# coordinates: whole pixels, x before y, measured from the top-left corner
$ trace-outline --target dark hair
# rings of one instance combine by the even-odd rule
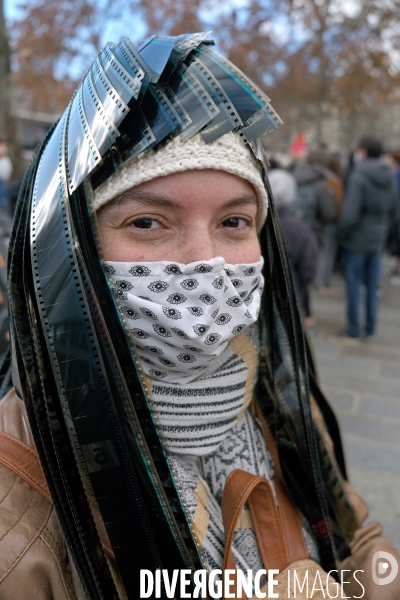
[[[383,151],[383,146],[380,140],[371,136],[365,136],[360,139],[358,146],[358,149],[364,149],[366,152],[368,157],[373,158],[378,158],[382,155]]]

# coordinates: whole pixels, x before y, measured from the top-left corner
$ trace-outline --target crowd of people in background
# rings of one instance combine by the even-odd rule
[[[389,283],[400,286],[400,151],[394,150],[385,153],[380,141],[370,136],[364,136],[359,142],[355,151],[351,153],[349,160],[343,160],[336,154],[332,153],[323,145],[304,156],[292,156],[290,162],[285,155],[270,156],[269,178],[279,216],[305,327],[312,335],[317,330],[309,299],[309,287],[312,283],[318,286],[322,293],[330,288],[334,269],[344,275],[346,295],[346,328],[336,333],[353,338],[370,337],[376,333],[379,286],[382,254],[386,251],[396,257],[394,269]],[[365,322],[361,327],[360,320],[361,289],[365,286]]]

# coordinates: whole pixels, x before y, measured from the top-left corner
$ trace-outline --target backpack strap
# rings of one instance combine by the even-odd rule
[[[300,515],[295,505],[289,495],[286,488],[280,464],[277,447],[270,430],[261,412],[259,405],[256,403],[256,415],[261,425],[266,443],[275,467],[274,481],[282,527],[288,551],[288,564],[306,558],[309,556],[307,547],[302,529],[302,525]]]
[[[238,519],[246,503],[249,505],[254,530],[263,564],[265,569],[276,569],[282,571],[291,564],[299,560],[308,558],[308,551],[303,534],[300,516],[287,491],[280,466],[277,448],[270,431],[257,404],[256,409],[256,415],[262,427],[265,440],[275,466],[275,473],[274,480],[276,499],[270,483],[266,478],[254,475],[239,469],[233,470],[228,476],[224,487],[221,506],[225,535],[223,570],[230,569],[236,571],[236,564],[232,550],[233,537],[236,529]],[[231,580],[236,588],[237,572],[235,572]]]
[[[228,475],[224,488],[221,508],[225,533],[225,549],[223,569],[236,569],[232,548],[233,538],[238,519],[246,503],[248,501],[254,529],[264,567],[270,569],[284,570],[289,564],[287,547],[280,516],[273,491],[269,482],[266,478],[254,475],[239,469],[235,469]]]
[[[43,497],[51,504],[52,501],[43,473],[38,456],[34,448],[7,433],[0,431],[0,463],[7,467],[14,472],[25,481]]]

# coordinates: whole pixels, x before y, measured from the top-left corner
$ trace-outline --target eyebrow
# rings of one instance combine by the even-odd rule
[[[133,200],[145,205],[181,209],[182,205],[166,197],[148,192],[129,192],[125,194],[122,194],[118,197],[110,202],[110,205],[116,205],[121,206]],[[245,205],[251,205],[258,206],[258,202],[256,196],[252,194],[245,194],[230,200],[220,207],[222,209],[226,209],[233,208]]]

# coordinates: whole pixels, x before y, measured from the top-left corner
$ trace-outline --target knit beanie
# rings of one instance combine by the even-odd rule
[[[131,188],[147,181],[174,173],[190,170],[201,169],[211,169],[223,171],[236,175],[250,182],[256,192],[258,203],[257,226],[260,231],[267,214],[268,198],[262,177],[262,166],[254,156],[246,143],[236,134],[229,132],[213,142],[206,144],[199,133],[184,142],[178,136],[173,139],[165,146],[156,152],[149,152],[142,156],[126,163],[94,191],[94,199],[93,203],[95,211],[108,202]]]

